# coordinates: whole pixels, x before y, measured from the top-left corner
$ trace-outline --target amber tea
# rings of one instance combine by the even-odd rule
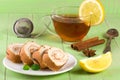
[[[79,41],[83,39],[86,35],[88,32],[90,28],[90,25],[87,24],[83,21],[76,15],[52,15],[52,18],[56,33],[60,36],[62,40],[72,42]]]

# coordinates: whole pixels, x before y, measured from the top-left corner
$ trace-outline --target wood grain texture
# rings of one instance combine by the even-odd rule
[[[0,79],[3,80],[49,80],[47,79],[52,80],[117,80],[120,78],[119,73],[120,75],[120,65],[119,61],[120,53],[120,37],[115,38],[112,42],[111,46],[113,55],[113,61],[111,66],[106,70],[100,73],[95,74],[91,74],[84,71],[79,67],[79,64],[76,65],[75,68],[70,71],[59,75],[50,76],[44,77],[46,76],[29,76],[16,73],[7,69],[3,66],[2,61],[6,54],[6,48],[9,44],[16,43],[24,43],[28,41],[34,41],[38,43],[39,44],[46,44],[48,45],[57,47],[62,48],[62,46],[64,46],[64,50],[70,53],[76,57],[79,62],[80,59],[87,58],[80,52],[79,52],[72,50],[68,44],[66,44],[62,45],[61,40],[57,37],[53,35],[48,32],[46,32],[41,36],[38,38],[33,39],[31,38],[17,38],[17,37],[13,31],[13,25],[16,20],[20,18],[25,17],[30,18],[34,23],[36,31],[37,30],[43,26],[41,26],[38,25],[41,25],[39,17],[41,17],[45,15],[50,14],[52,9],[56,7],[67,5],[79,5],[82,0],[50,0],[52,1],[46,0],[33,0],[35,1],[29,0],[19,0],[21,1],[15,0],[0,0],[0,66]],[[89,38],[97,36],[100,38],[104,38],[105,39],[103,35],[104,35],[106,31],[110,28],[114,28],[118,29],[119,32],[120,30],[120,12],[119,7],[120,7],[119,3],[120,1],[118,0],[101,0],[103,3],[105,7],[106,13],[106,21],[99,25],[91,28],[87,36],[87,38]],[[104,44],[91,48],[96,50],[96,54],[98,55],[103,53],[102,52],[105,46],[105,44]]]

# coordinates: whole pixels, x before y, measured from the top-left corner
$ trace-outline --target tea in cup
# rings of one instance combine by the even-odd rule
[[[63,7],[55,9],[52,14],[51,16],[53,24],[54,27],[56,32],[60,37],[63,41],[72,42],[74,42],[82,40],[87,34],[90,28],[90,24],[89,24],[82,20],[83,18],[87,18],[87,16],[83,17],[85,16],[79,16],[79,12],[77,11],[79,11],[79,7],[71,6],[66,6],[68,7]]]

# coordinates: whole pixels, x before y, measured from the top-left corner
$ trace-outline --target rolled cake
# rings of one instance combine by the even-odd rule
[[[38,51],[34,52],[32,56],[33,60],[33,61],[35,64],[39,64],[42,70],[43,69],[48,67],[43,63],[42,58],[44,51],[49,49],[51,47],[46,45],[41,45],[41,46]]]
[[[21,49],[23,45],[23,44],[16,43],[16,44],[9,45],[6,51],[7,55],[6,55],[8,59],[15,63],[21,63],[22,62],[20,57],[20,53],[19,55]]]
[[[40,46],[34,42],[29,42],[25,43],[25,45],[21,48],[20,55],[21,59],[24,64],[32,65],[33,64],[32,55],[35,51],[39,50]]]
[[[58,48],[53,47],[45,51],[42,57],[42,60],[45,65],[50,69],[54,71],[58,71],[68,60],[68,56],[69,57],[67,53],[63,52],[62,50]]]

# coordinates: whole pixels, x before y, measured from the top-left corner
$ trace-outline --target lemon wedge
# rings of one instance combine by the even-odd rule
[[[111,65],[112,61],[112,57],[111,52],[107,52],[107,53],[94,57],[89,58],[85,59],[79,61],[80,65],[81,68],[86,71],[89,72],[93,73],[100,72],[106,69]]]
[[[103,6],[99,0],[84,0],[81,4],[79,8],[79,16],[82,17],[88,17],[86,18],[82,18],[83,20],[90,23],[90,25],[97,25],[104,21],[104,10]]]

